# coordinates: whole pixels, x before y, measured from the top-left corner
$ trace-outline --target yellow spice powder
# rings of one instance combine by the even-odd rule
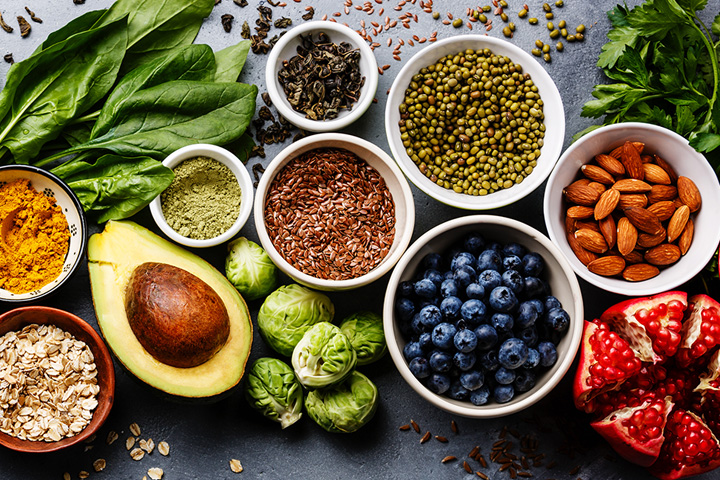
[[[40,288],[56,278],[60,275],[68,249],[70,235],[67,221],[60,207],[55,203],[55,199],[35,190],[28,179],[18,179],[0,186],[0,222],[16,213],[4,239],[0,238],[0,288],[19,294],[29,292]]]

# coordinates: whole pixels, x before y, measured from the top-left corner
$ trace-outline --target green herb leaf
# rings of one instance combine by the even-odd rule
[[[712,33],[716,35],[716,36],[720,36],[720,13],[718,13],[718,14],[714,19],[712,23],[711,28]]]
[[[97,22],[107,11],[107,9],[96,10],[90,11],[72,20],[59,29],[50,33],[47,38],[38,48],[33,54],[37,53],[63,41],[74,35],[91,30],[93,26],[98,27]]]
[[[612,68],[625,51],[627,47],[633,47],[637,42],[640,36],[639,32],[635,29],[629,26],[624,26],[612,30],[607,34],[609,42],[602,46],[601,53],[599,57],[597,65],[602,68]]]
[[[720,147],[720,134],[707,132],[701,132],[696,135],[690,139],[690,143],[697,151],[702,152],[708,152]]]
[[[215,82],[233,82],[237,81],[246,61],[251,44],[250,40],[244,40],[236,44],[219,51],[215,53],[216,70],[215,77]]]

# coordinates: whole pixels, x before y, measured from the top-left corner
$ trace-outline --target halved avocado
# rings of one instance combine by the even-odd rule
[[[156,235],[147,229],[129,221],[109,221],[103,232],[91,236],[88,245],[88,265],[95,311],[102,334],[115,355],[128,371],[147,384],[170,395],[192,398],[214,397],[236,386],[242,377],[251,348],[252,338],[252,322],[246,303],[234,287],[221,273],[200,257]],[[207,360],[196,366],[185,368],[169,365],[158,360],[145,349],[134,333],[126,312],[126,296],[129,284],[137,268],[147,263],[164,264],[179,268],[195,276],[209,286],[220,298],[225,307],[229,321],[229,334],[223,346]]]

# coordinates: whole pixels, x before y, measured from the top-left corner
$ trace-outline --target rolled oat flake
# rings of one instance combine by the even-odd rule
[[[198,156],[184,161],[173,169],[175,177],[172,183],[161,195],[161,205],[164,216],[169,226],[179,234],[187,238],[201,240],[215,238],[229,229],[239,217],[242,193],[239,183],[230,168],[218,161],[208,157]]]

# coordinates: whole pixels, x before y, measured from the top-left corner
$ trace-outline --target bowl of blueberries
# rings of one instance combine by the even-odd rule
[[[540,232],[518,221],[494,215],[474,215],[450,220],[430,230],[411,245],[397,264],[388,283],[383,307],[384,329],[392,359],[402,376],[417,393],[439,408],[458,415],[477,418],[491,418],[513,414],[537,402],[555,387],[570,368],[581,341],[584,313],[580,287],[572,268],[557,247]]]

